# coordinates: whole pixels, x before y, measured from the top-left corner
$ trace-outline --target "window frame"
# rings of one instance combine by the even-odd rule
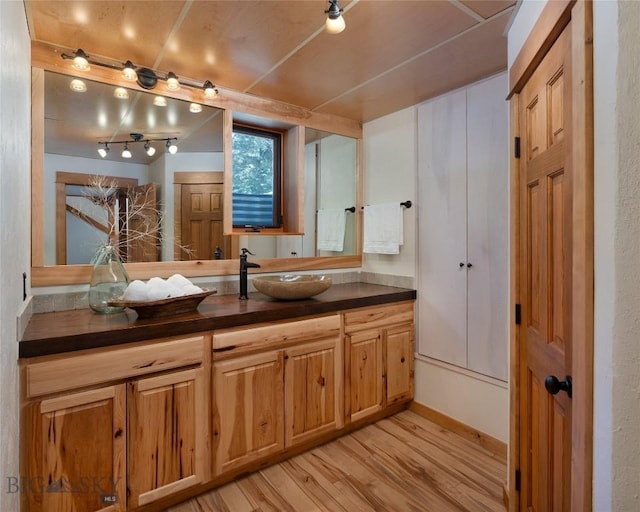
[[[284,166],[283,157],[283,147],[285,135],[282,131],[268,129],[257,126],[234,122],[232,126],[232,137],[236,132],[242,134],[263,137],[272,140],[274,144],[273,167],[273,198],[272,221],[271,225],[262,225],[257,228],[259,232],[261,227],[265,230],[273,230],[281,229],[284,223],[283,218],[282,206],[283,202],[283,178],[282,180]],[[247,228],[246,224],[237,224],[233,223],[233,200],[231,206],[232,226],[234,229],[239,228]],[[231,160],[233,166],[233,153]],[[233,140],[232,142],[232,153],[233,151]],[[233,183],[232,185],[232,196],[233,194]],[[233,177],[233,167],[231,174]]]

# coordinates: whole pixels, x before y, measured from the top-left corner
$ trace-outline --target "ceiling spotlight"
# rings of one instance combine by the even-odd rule
[[[167,89],[172,90],[176,90],[180,88],[180,84],[177,77],[174,72],[169,72],[167,75]]]
[[[114,97],[118,98],[119,99],[128,99],[129,95],[127,89],[121,87],[117,87],[114,91]]]
[[[205,81],[203,85],[204,95],[207,98],[213,98],[217,96],[218,92],[218,91],[212,83],[212,82],[208,80],[206,81]]]
[[[149,140],[147,140],[144,145],[144,148],[148,156],[152,156],[155,154],[156,150],[154,147],[152,147]]]
[[[82,49],[78,49],[74,54],[73,62],[72,67],[80,71],[86,71],[90,70],[90,68],[88,60],[88,56]]]
[[[155,106],[166,107],[167,105],[167,101],[165,97],[161,96],[155,96],[153,102],[153,103]]]
[[[105,143],[105,147],[100,147],[98,150],[98,152],[101,158],[105,158],[107,155],[110,149],[107,143]]]
[[[132,157],[131,151],[128,148],[128,143],[125,142],[125,145],[121,155],[123,157],[121,158],[126,158],[128,159]]]
[[[171,139],[168,139],[166,143],[166,147],[169,153],[172,154],[176,154],[178,149],[176,144],[174,143],[173,143]]]
[[[325,25],[325,29],[327,33],[333,34],[337,34],[341,32],[345,29],[346,24],[342,15],[343,9],[340,8],[338,4],[338,0],[328,0],[330,4],[329,9],[324,12],[327,14],[327,19]]]
[[[191,103],[189,109],[191,113],[198,113],[202,112],[202,105],[201,105],[197,103]]]
[[[87,89],[86,84],[81,80],[77,79],[73,79],[70,83],[70,89],[76,92],[85,92]]]
[[[133,64],[130,60],[127,60],[122,71],[122,75],[125,80],[130,81],[136,81],[138,77]]]

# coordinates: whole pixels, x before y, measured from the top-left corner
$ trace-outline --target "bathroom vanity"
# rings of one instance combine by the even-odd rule
[[[33,511],[96,511],[159,510],[242,475],[281,460],[405,408],[413,397],[414,290],[360,283],[338,284],[314,299],[280,302],[256,293],[241,302],[235,295],[206,298],[197,312],[157,319],[137,320],[133,311],[105,316],[82,310],[33,315],[20,344],[21,367],[23,509]]]

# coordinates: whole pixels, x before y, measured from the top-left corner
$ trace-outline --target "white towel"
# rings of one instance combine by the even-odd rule
[[[346,211],[343,209],[323,209],[318,211],[317,220],[318,225],[317,228],[318,232],[317,239],[317,249],[327,251],[342,252],[344,244],[346,221]]]
[[[367,253],[390,254],[399,254],[399,248],[403,243],[403,216],[402,207],[399,201],[392,203],[386,203],[364,207],[364,236],[363,251]]]

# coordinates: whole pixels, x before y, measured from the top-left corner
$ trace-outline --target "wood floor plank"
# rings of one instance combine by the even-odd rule
[[[506,461],[503,455],[496,454],[477,443],[448,430],[410,411],[404,411],[278,464],[209,492],[170,509],[170,512],[503,512],[502,488],[506,478]]]

